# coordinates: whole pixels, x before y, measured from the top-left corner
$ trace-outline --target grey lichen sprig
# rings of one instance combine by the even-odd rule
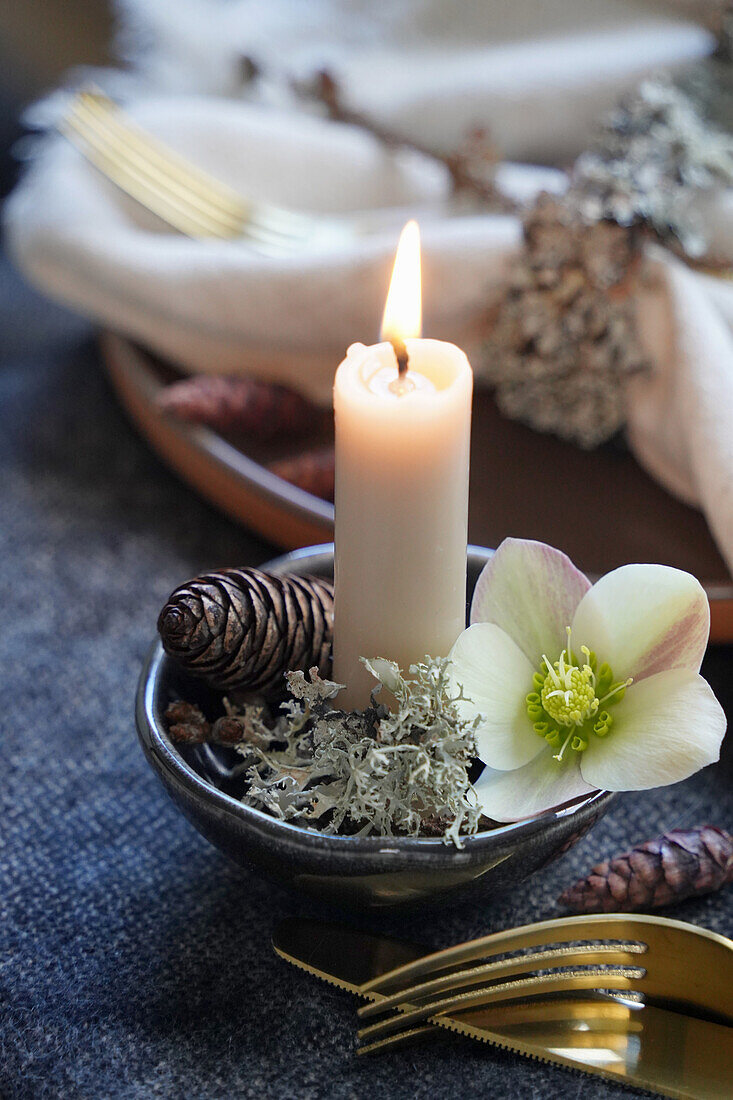
[[[697,210],[702,193],[733,186],[733,136],[708,123],[690,97],[665,74],[647,79],[606,118],[591,149],[579,157],[573,169],[570,195],[572,203],[589,222],[608,218],[623,226],[643,224],[655,231],[664,241],[677,244],[690,259],[702,256],[710,246],[703,233]]]
[[[476,757],[475,722],[460,717],[458,704],[462,696],[448,682],[448,660],[426,658],[424,663],[411,666],[409,679],[391,662],[381,659],[364,661],[377,682],[371,706],[360,712],[341,712],[334,701],[342,686],[322,678],[311,668],[308,679],[301,671],[286,674],[290,696],[276,719],[270,722],[259,707],[248,704],[229,712],[244,722],[250,734],[238,747],[245,761],[247,788],[243,800],[278,817],[331,833],[346,832],[358,835],[437,835],[461,848],[463,836],[477,831],[480,815],[468,774]],[[392,710],[376,700],[381,685],[390,690],[397,705]]]

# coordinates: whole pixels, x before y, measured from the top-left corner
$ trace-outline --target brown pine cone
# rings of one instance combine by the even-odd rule
[[[320,498],[332,502],[334,498],[335,476],[335,461],[334,450],[332,446],[305,451],[293,457],[272,463],[269,469],[283,479]]]
[[[716,890],[733,880],[733,836],[711,825],[687,830],[673,830],[656,839],[636,846],[629,852],[597,864],[587,876],[562,893],[559,902],[577,914],[619,911],[636,911],[665,906],[692,896],[702,895]]]
[[[267,691],[282,686],[284,673],[289,670],[307,671],[315,665],[322,674],[329,674],[333,620],[333,585],[320,578],[269,574],[253,569],[228,569],[200,576],[175,590],[160,613],[158,627],[165,650],[189,672],[221,690]]]
[[[161,410],[182,420],[207,426],[217,431],[242,434],[264,441],[272,439],[282,434],[289,436],[310,433],[324,420],[324,412],[291,388],[246,377],[230,377],[211,375],[197,375],[171,384],[160,393],[156,403]]]

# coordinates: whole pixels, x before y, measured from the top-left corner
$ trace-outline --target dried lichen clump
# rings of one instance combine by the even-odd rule
[[[667,77],[661,76],[645,80],[634,94],[619,105],[605,121],[592,148],[578,159],[573,170],[570,197],[575,208],[592,223],[606,217],[623,226],[645,224],[664,240],[677,243],[688,257],[700,257],[708,248],[697,210],[700,193],[733,186],[733,136],[708,124],[690,97]]]
[[[275,720],[261,705],[228,706],[229,717],[241,724],[242,736],[240,746],[247,786],[243,800],[282,819],[313,826],[327,833],[349,832],[359,835],[439,835],[461,847],[462,836],[476,831],[481,816],[467,772],[476,758],[475,723],[459,717],[457,702],[460,697],[450,688],[445,658],[411,667],[411,679],[406,679],[392,662],[378,660],[366,663],[377,679],[394,694],[396,710],[375,702],[363,712],[342,712],[333,701],[341,686],[322,679],[312,668],[309,682],[301,671],[286,674],[291,697]]]
[[[627,376],[643,368],[644,359],[637,335],[629,292],[630,274],[637,255],[634,233],[607,220],[589,225],[566,200],[544,194],[524,218],[524,247],[513,263],[505,296],[495,311],[491,332],[477,373],[482,380],[496,387],[497,404],[507,416],[527,423],[537,430],[552,433],[589,449],[610,438],[625,424],[623,381]]]

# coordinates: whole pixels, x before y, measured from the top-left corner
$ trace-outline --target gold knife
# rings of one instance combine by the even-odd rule
[[[590,1073],[677,1100],[730,1100],[733,1095],[733,1028],[623,996],[588,993],[502,1005],[432,1018],[431,1023],[529,1057]],[[273,948],[280,957],[315,976],[367,1000],[379,1000],[381,995],[362,991],[362,986],[385,972],[422,956],[427,950],[411,944],[318,921],[293,918],[280,923],[273,938]]]

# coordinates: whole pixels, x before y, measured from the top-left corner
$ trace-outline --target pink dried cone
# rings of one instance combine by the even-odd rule
[[[645,910],[673,904],[687,898],[710,893],[733,881],[733,837],[723,830],[709,825],[688,830],[673,830],[653,840],[637,845],[631,851],[597,864],[587,876],[563,892],[559,900],[561,904],[576,913],[589,913]]]
[[[190,377],[171,384],[163,390],[157,400],[158,407],[164,412],[186,422],[204,425],[218,431],[246,435],[262,441],[284,436],[304,435],[312,432],[325,421],[325,413],[298,393],[284,386],[252,378],[203,375]]]
[[[335,457],[333,445],[304,451],[297,455],[271,463],[268,468],[278,476],[311,494],[324,500],[333,502],[335,482]]]

